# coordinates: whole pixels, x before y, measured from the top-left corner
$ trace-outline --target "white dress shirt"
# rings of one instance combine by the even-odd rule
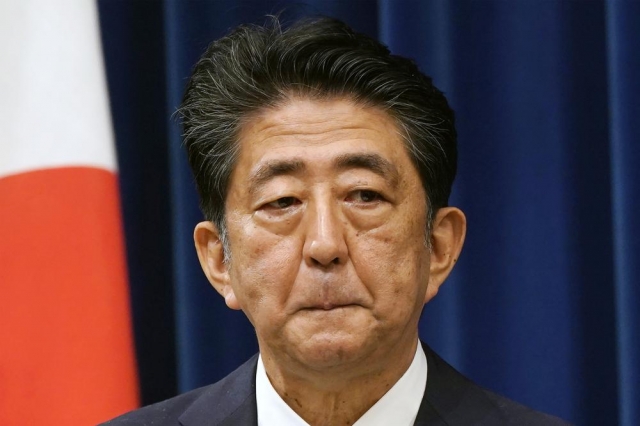
[[[419,341],[412,363],[407,370],[391,389],[354,423],[354,426],[413,426],[426,388],[427,374],[428,370],[426,357]],[[287,405],[272,386],[267,376],[261,356],[259,355],[256,378],[256,391],[258,426],[310,426],[304,420]]]

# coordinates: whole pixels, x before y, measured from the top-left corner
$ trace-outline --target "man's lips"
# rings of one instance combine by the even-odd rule
[[[337,303],[325,302],[321,304],[316,304],[309,306],[304,307],[300,310],[322,310],[327,311],[341,308],[361,306],[355,303]]]

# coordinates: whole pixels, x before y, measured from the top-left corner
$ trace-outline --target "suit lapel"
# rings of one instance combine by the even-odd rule
[[[427,358],[428,370],[427,387],[415,422],[415,426],[435,426],[446,425],[450,426],[476,424],[492,424],[491,419],[495,419],[496,412],[495,407],[488,399],[480,388],[457,371],[430,349],[426,344],[422,343]]]
[[[225,378],[208,388],[179,418],[180,424],[184,426],[257,426],[257,409],[255,393],[255,380],[258,356],[257,354]]]
[[[423,398],[422,402],[420,407],[415,421],[413,426],[446,426],[447,424],[434,407],[428,402],[426,398]]]
[[[227,417],[223,419],[218,423],[212,423],[221,426],[257,426],[257,407],[254,393],[251,397],[247,398]]]

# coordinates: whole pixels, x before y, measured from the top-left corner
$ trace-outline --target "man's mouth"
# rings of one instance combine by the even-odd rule
[[[308,307],[307,307],[302,310],[307,310],[326,311],[338,309],[342,308],[353,307],[358,306],[358,305],[350,303],[339,303],[323,302],[325,303],[315,305]]]

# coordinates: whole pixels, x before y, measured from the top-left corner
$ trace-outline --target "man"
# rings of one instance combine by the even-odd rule
[[[444,97],[410,60],[391,55],[384,46],[332,19],[303,21],[284,31],[275,19],[266,27],[244,26],[212,44],[195,67],[180,110],[184,121],[185,141],[207,221],[197,224],[194,235],[197,252],[206,276],[231,309],[242,309],[255,328],[261,353],[219,382],[121,417],[108,424],[199,425],[506,425],[564,424],[559,420],[533,411],[474,385],[418,341],[418,323],[424,304],[434,297],[456,262],[463,244],[467,224],[463,212],[447,204],[456,169],[456,137],[453,114]]]

